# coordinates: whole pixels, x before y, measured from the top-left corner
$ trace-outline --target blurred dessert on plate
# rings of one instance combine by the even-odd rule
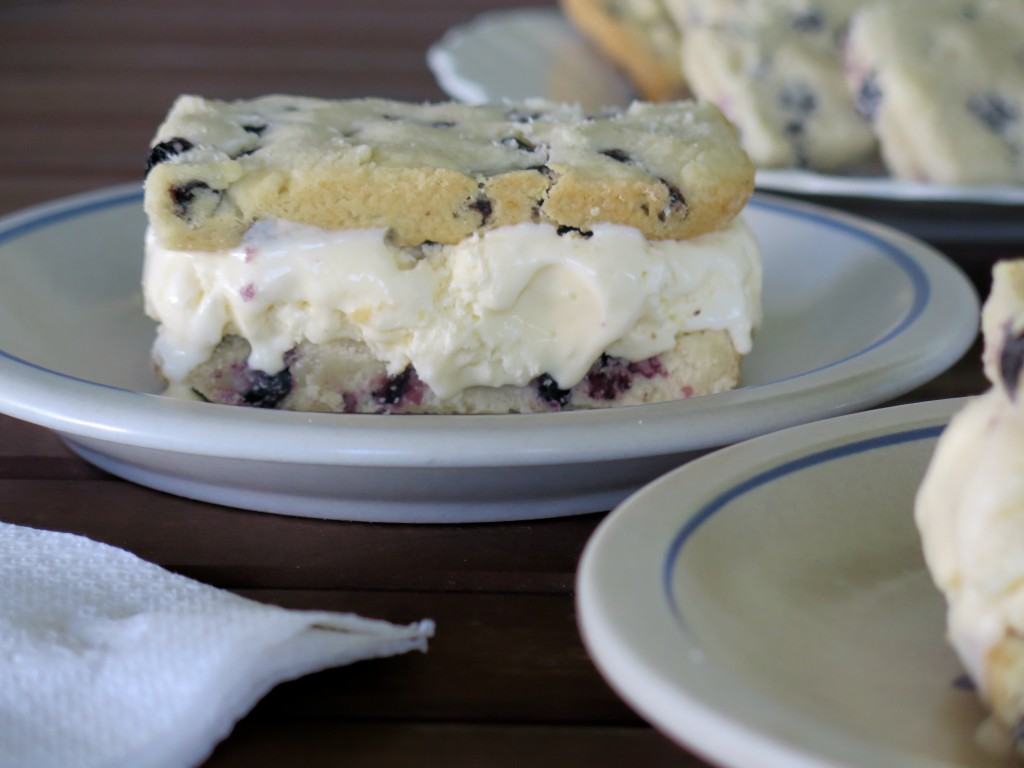
[[[881,168],[894,179],[949,185],[1016,185],[1024,183],[1024,76],[1019,40],[1024,39],[1024,2],[1017,0],[649,0],[644,24],[619,25],[645,30],[642,35],[586,22],[608,8],[633,5],[606,0],[561,0],[567,18],[619,64],[640,91],[655,99],[642,80],[649,73],[667,70],[669,40],[676,41],[675,74],[694,97],[714,102],[738,128],[741,142],[759,169],[797,168],[826,173],[874,174]],[[649,57],[658,63],[643,65],[638,53],[624,54],[646,39]],[[615,18],[630,19],[637,15],[620,12]],[[668,27],[656,37],[654,26]]]
[[[947,636],[993,716],[982,732],[990,737],[998,732],[1016,742],[1020,749],[1024,712],[1024,420],[1024,260],[1020,260],[999,263],[995,266],[993,288],[982,312],[984,370],[992,385],[988,391],[972,400],[951,421],[940,438],[916,499],[915,514],[930,575],[947,600]]]

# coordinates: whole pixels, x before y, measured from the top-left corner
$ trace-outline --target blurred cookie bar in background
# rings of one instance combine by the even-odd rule
[[[661,0],[561,0],[561,6],[564,13],[606,56],[623,70],[643,98],[655,101],[671,100],[688,94],[679,64],[680,35],[675,23],[670,19]]]
[[[1016,0],[903,0],[897,3],[874,4],[862,10],[852,20],[844,49],[846,73],[858,108],[872,124],[889,170],[896,177],[945,184],[1024,183],[1024,3]]]

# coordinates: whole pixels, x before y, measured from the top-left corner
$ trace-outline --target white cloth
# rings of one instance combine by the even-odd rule
[[[182,768],[200,763],[248,710],[276,683],[332,666],[425,648],[434,626],[429,620],[405,627],[340,613],[289,610],[261,604],[171,573],[125,551],[81,537],[0,523],[0,767],[5,768]]]

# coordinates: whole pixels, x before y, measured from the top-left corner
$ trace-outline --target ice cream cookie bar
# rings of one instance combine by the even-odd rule
[[[279,95],[230,103],[185,96],[176,102],[152,142],[144,194],[149,223],[143,284],[147,311],[159,324],[153,358],[171,393],[232,405],[355,413],[500,413],[560,410],[663,401],[722,391],[737,384],[739,357],[750,350],[752,332],[760,321],[761,260],[753,235],[739,214],[753,190],[753,169],[728,123],[714,107],[695,103],[634,104],[627,109],[588,116],[575,107],[541,102],[474,107],[454,104],[412,104],[376,99],[333,101]]]
[[[899,3],[873,5],[857,15],[851,24],[845,55],[849,82],[859,110],[873,122],[887,166],[894,175],[909,180],[949,184],[1024,183],[1024,5],[1019,0],[903,0]]]
[[[1024,497],[1024,302],[1024,260],[996,264],[992,291],[983,309],[984,367],[992,385],[989,391],[967,403],[943,432],[917,496],[915,513],[929,571],[947,600],[947,635],[992,715],[987,732],[1001,732],[1015,740],[1020,751],[1024,732]]]

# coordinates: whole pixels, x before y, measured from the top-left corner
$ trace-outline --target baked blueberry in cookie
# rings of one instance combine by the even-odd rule
[[[147,161],[146,170],[147,174],[154,166],[163,162],[192,148],[193,144],[189,140],[178,137],[174,137],[167,140],[159,142],[152,147]]]
[[[1008,135],[1014,124],[1019,120],[1020,115],[1018,110],[1011,101],[995,91],[990,91],[970,97],[967,102],[967,110],[993,132],[1002,135]]]

